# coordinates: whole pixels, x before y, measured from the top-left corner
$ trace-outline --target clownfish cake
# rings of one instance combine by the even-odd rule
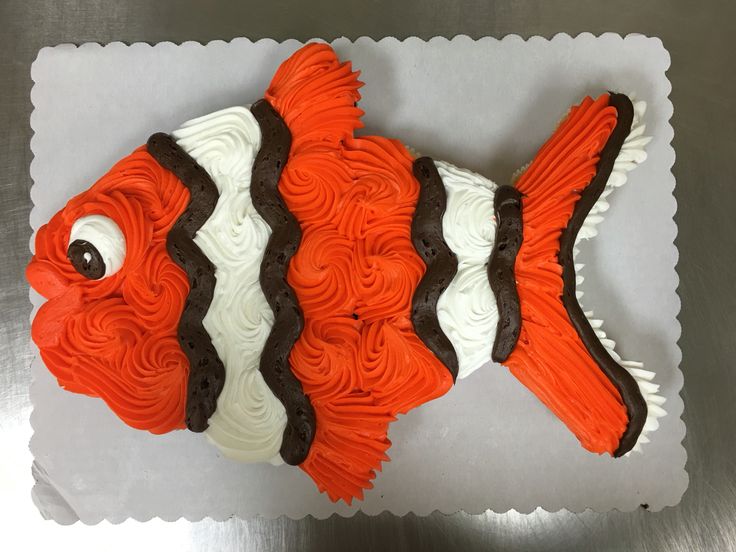
[[[325,44],[307,44],[280,66],[263,99],[248,106],[231,107],[187,122],[171,134],[155,134],[39,229],[27,275],[32,287],[47,299],[32,322],[32,334],[45,364],[64,389],[100,398],[128,425],[157,434],[185,428],[204,433],[227,457],[246,462],[287,463],[301,467],[332,500],[361,498],[387,457],[389,424],[399,415],[446,393],[454,383],[492,360],[502,363],[568,427],[588,451],[621,456],[645,443],[664,412],[654,377],[638,363],[621,360],[597,319],[581,308],[576,243],[594,236],[612,190],[626,182],[628,172],[645,159],[644,104],[612,92],[574,106],[513,185],[499,186],[476,173],[425,157],[416,158],[399,140],[353,134],[361,125],[357,74]]]

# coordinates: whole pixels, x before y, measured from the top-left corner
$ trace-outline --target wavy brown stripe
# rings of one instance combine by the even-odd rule
[[[296,295],[287,282],[286,277],[290,260],[296,252],[301,240],[301,231],[298,222],[287,208],[278,190],[278,185],[281,173],[286,164],[291,144],[291,134],[285,122],[266,100],[260,100],[252,106],[251,110],[261,129],[262,143],[254,164],[251,183],[251,195],[254,207],[271,228],[272,233],[264,253],[260,274],[261,287],[274,314],[275,320],[260,359],[260,370],[269,388],[285,407],[287,418],[280,453],[285,462],[296,466],[305,460],[315,434],[316,424],[314,410],[299,381],[291,371],[289,357],[292,348],[302,332],[304,321]]]
[[[522,210],[521,193],[512,186],[500,186],[496,192],[494,198],[494,208],[496,219],[496,235],[494,245],[487,268],[489,282],[496,299],[499,318],[497,324],[497,329],[492,351],[492,359],[497,362],[504,362],[516,346],[521,330],[521,317],[520,302],[517,290],[514,267],[517,255],[523,241]]]
[[[587,350],[606,376],[618,390],[627,409],[629,422],[614,454],[617,458],[630,451],[636,443],[647,417],[647,406],[636,381],[630,373],[613,359],[598,338],[595,333],[576,298],[576,287],[573,251],[577,235],[588,214],[604,190],[618,154],[626,138],[630,132],[633,120],[633,106],[630,99],[622,94],[610,93],[609,104],[617,109],[617,123],[601,152],[595,176],[581,194],[566,228],[562,231],[558,261],[562,267],[564,288],[562,300],[571,321]]]
[[[414,246],[426,265],[426,271],[413,295],[411,318],[416,333],[422,341],[448,369],[455,381],[458,373],[458,362],[455,350],[440,326],[437,315],[437,302],[456,274],[458,262],[454,253],[445,242],[442,227],[442,220],[446,207],[446,190],[433,160],[428,157],[420,157],[413,162],[413,173],[420,186],[419,196],[411,228],[411,235]]]
[[[210,416],[216,411],[218,397],[225,382],[225,369],[208,333],[202,323],[211,303],[215,285],[215,268],[193,240],[196,233],[213,212],[219,197],[217,188],[208,173],[199,165],[167,134],[157,133],[148,138],[147,150],[161,166],[170,171],[187,187],[190,193],[189,203],[167,236],[167,251],[177,265],[185,270],[189,283],[189,293],[178,326],[178,340],[190,364],[187,391],[186,414],[186,425],[192,431],[201,432],[207,429]]]

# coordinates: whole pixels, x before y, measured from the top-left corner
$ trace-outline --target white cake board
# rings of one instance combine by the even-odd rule
[[[62,391],[38,357],[33,364],[33,451],[37,481],[33,496],[43,515],[63,522],[161,518],[165,520],[287,515],[291,517],[366,514],[452,512],[559,510],[631,510],[645,504],[654,511],[677,503],[687,487],[681,390],[677,284],[672,164],[670,84],[665,74],[671,59],[658,38],[582,35],[577,37],[480,39],[381,40],[334,41],[338,54],[362,71],[365,132],[396,137],[424,153],[480,172],[499,183],[508,182],[514,170],[529,160],[569,107],[585,95],[611,90],[632,93],[648,102],[647,131],[653,138],[646,163],[630,174],[629,183],[611,196],[611,207],[595,241],[583,247],[585,307],[595,309],[623,357],[641,360],[656,373],[669,413],[643,452],[618,460],[585,452],[566,428],[503,367],[489,364],[453,388],[447,395],[404,416],[391,426],[391,458],[362,502],[332,504],[301,470],[288,466],[244,465],[225,459],[203,436],[183,430],[159,437],[125,427],[101,401]],[[261,98],[278,64],[300,46],[299,42],[237,39],[231,42],[160,44],[65,45],[42,49],[33,67],[33,178],[31,223],[35,231],[73,195],[87,188],[113,164],[157,131],[170,131],[189,118]],[[31,292],[31,300],[37,308],[42,299]]]

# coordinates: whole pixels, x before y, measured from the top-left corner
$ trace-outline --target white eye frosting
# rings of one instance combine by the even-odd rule
[[[88,279],[95,280],[110,276],[119,271],[123,264],[126,252],[125,237],[117,224],[111,219],[103,215],[89,215],[80,218],[74,222],[70,235],[67,256],[76,271]]]

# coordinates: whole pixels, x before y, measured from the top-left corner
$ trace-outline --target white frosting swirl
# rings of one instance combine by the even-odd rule
[[[179,145],[207,171],[218,188],[220,196],[214,211],[193,239],[215,266],[216,283],[213,300],[203,322],[226,369],[225,385],[219,397],[217,409],[210,419],[206,435],[226,456],[241,461],[282,463],[279,451],[287,419],[284,407],[267,386],[259,370],[260,356],[273,324],[273,314],[261,289],[259,279],[260,266],[271,230],[252,205],[250,192],[251,172],[261,141],[260,127],[247,107],[232,107],[189,121],[172,134]]]
[[[466,169],[462,169],[442,161],[434,161],[446,190],[447,204],[442,223],[445,241],[458,258],[458,271],[448,287],[438,300],[437,311],[440,326],[451,342],[457,355],[459,367],[458,378],[464,378],[491,360],[491,352],[498,321],[498,313],[495,298],[488,280],[486,267],[494,244],[496,227],[493,204],[496,185],[486,178]]]
[[[82,240],[90,243],[97,249],[105,265],[105,272],[103,277],[108,277],[118,272],[124,263],[126,252],[126,243],[125,238],[117,223],[107,216],[96,214],[81,217],[74,222],[70,231],[69,244],[77,240]]]

